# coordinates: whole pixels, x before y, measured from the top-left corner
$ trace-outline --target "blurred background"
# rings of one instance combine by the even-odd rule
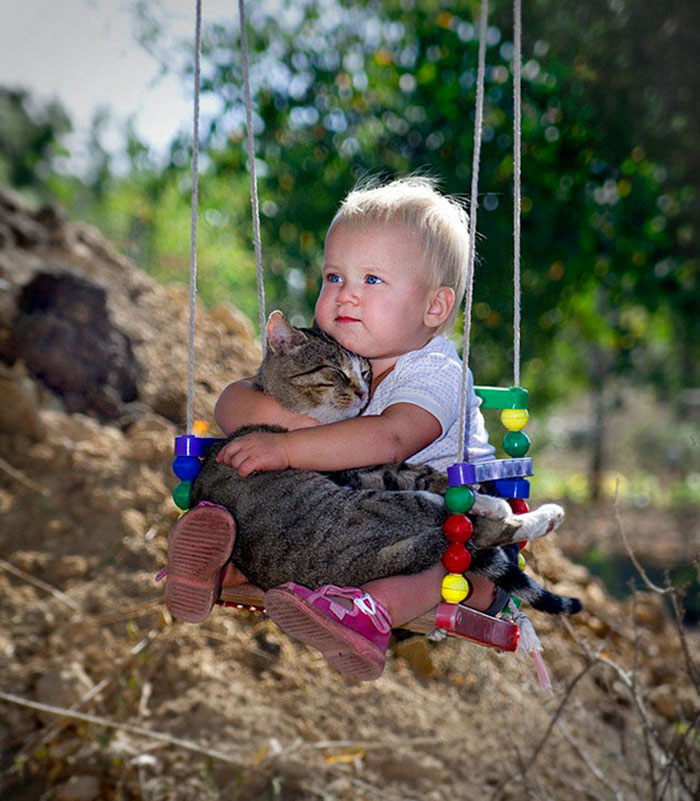
[[[577,4],[532,0],[523,4],[523,329],[522,384],[530,390],[537,495],[605,504],[618,495],[652,527],[647,539],[664,538],[663,521],[673,516],[684,537],[685,568],[698,543],[694,525],[700,491],[697,427],[700,412],[697,273],[700,214],[700,22],[696,1],[642,4],[624,0],[586,0]],[[268,309],[280,307],[298,323],[309,323],[318,287],[324,235],[338,202],[359,178],[420,172],[437,178],[444,191],[467,198],[471,180],[479,3],[462,0],[262,0],[248,4],[251,71]],[[91,222],[136,264],[164,284],[188,280],[194,3],[187,0],[65,0],[25,0],[9,5],[0,35],[0,181],[38,202],[58,201],[73,219]],[[228,300],[257,322],[257,316],[237,10],[235,2],[203,2],[199,292],[205,304]],[[513,53],[511,3],[493,0],[489,26],[471,359],[477,384],[512,384]],[[607,572],[614,569],[593,541],[578,555]],[[490,423],[494,440],[500,440],[500,423]]]

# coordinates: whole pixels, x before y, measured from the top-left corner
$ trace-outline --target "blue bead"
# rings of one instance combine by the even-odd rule
[[[200,460],[194,456],[177,456],[174,460],[172,466],[173,471],[178,478],[183,481],[191,481],[195,479],[200,472],[201,466]]]
[[[493,490],[500,496],[506,498],[518,498],[525,499],[530,497],[530,482],[522,478],[508,478],[506,479],[500,479],[493,481]]]

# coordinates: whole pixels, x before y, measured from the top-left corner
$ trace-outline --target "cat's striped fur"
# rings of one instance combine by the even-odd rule
[[[331,584],[359,586],[368,581],[385,576],[419,572],[439,562],[447,544],[441,528],[447,515],[442,496],[447,486],[446,477],[428,467],[397,464],[325,474],[307,470],[259,471],[243,479],[227,465],[215,461],[223,442],[212,447],[192,488],[192,505],[204,500],[228,507],[238,524],[232,561],[252,580],[265,590],[290,580],[310,587]],[[321,398],[326,420],[333,396],[361,398],[365,391],[361,385],[367,375],[367,363],[315,330],[291,328],[282,317],[282,332],[271,329],[267,356],[256,379],[266,393],[281,400],[291,410],[313,415],[309,397]],[[580,601],[553,595],[523,573],[507,548],[499,547],[545,535],[560,523],[564,511],[552,504],[523,515],[513,515],[505,501],[479,494],[470,515],[475,529],[468,546],[474,558],[470,569],[545,612],[568,615],[581,609]],[[259,426],[240,429],[232,438],[257,430],[280,431],[277,427]],[[335,419],[349,416],[346,410],[354,401],[347,400]]]

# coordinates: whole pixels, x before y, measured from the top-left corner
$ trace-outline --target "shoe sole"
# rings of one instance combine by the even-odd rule
[[[190,511],[177,522],[169,537],[165,601],[170,613],[178,620],[190,623],[201,623],[208,617],[220,593],[222,571],[231,555],[235,538],[235,524],[230,514],[216,507],[202,507]]]
[[[264,600],[266,614],[288,635],[320,651],[328,663],[342,674],[361,681],[370,681],[379,678],[384,670],[385,656],[383,652],[360,634],[328,618],[291,591],[281,588],[275,588],[265,593]]]

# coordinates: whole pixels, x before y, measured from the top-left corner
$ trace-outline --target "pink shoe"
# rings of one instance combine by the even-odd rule
[[[219,596],[222,576],[232,552],[235,538],[235,522],[231,514],[223,507],[203,502],[186,513],[177,521],[170,534],[168,542],[168,557],[165,594],[166,604],[173,617],[184,622],[200,623],[206,620]]]
[[[288,582],[268,591],[264,597],[266,611],[270,618],[289,635],[319,650],[330,664],[345,675],[361,680],[373,680],[378,678],[384,670],[387,649],[391,633],[391,619],[386,609],[368,594],[357,588],[341,588],[331,585],[325,585],[314,591],[294,583]],[[352,601],[352,608],[348,609],[333,599],[344,598]]]

